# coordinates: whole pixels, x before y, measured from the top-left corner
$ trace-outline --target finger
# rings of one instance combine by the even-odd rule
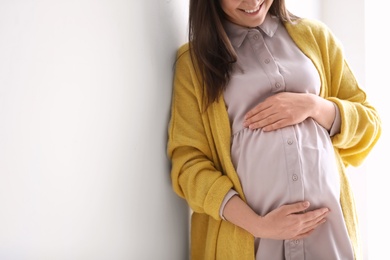
[[[303,230],[306,229],[316,228],[326,222],[326,219],[328,212],[327,212],[318,217],[309,221],[304,222],[302,228],[303,226]]]
[[[271,120],[268,121],[270,122],[265,123],[258,127],[257,125],[252,126],[251,124],[249,127],[251,129],[256,129],[261,127],[264,132],[274,131],[275,130],[283,128],[290,125],[287,120],[283,119],[279,119],[281,120],[271,122]]]
[[[323,218],[317,221],[309,222],[311,223],[306,223],[305,227],[303,229],[302,227],[301,233],[306,233],[317,228],[321,225],[325,223],[327,219]]]
[[[246,114],[244,117],[244,121],[246,121],[250,119],[259,113],[271,107],[269,106],[271,105],[266,105],[263,103],[261,103],[259,104],[253,108],[248,112]]]
[[[297,235],[290,239],[299,239],[304,238],[310,235],[316,229],[321,225],[325,223],[326,221],[326,219],[324,218],[320,220],[311,224],[306,223],[306,225],[304,225]]]
[[[311,211],[305,212],[303,215],[303,221],[309,223],[315,223],[322,220],[323,219],[328,215],[329,211],[329,209],[327,208],[322,208]]]
[[[288,215],[291,214],[300,214],[304,212],[310,206],[310,202],[308,201],[302,201],[304,202],[293,203],[295,204],[290,204],[285,206],[285,209]]]
[[[272,123],[272,118],[269,117],[262,119],[261,118],[259,115],[257,115],[246,121],[244,121],[244,127],[247,127],[252,130],[261,128]]]
[[[256,129],[261,128],[266,126],[271,125],[284,119],[282,118],[280,118],[280,114],[275,113],[271,114],[270,111],[263,111],[255,115],[249,119],[244,121],[244,127],[248,127],[251,129]],[[264,114],[267,113],[269,114]]]

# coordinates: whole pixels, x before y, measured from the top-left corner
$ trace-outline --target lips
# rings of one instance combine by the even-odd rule
[[[258,6],[253,9],[239,9],[242,11],[249,14],[252,14],[260,10],[260,8],[262,5],[264,1],[263,2],[258,5]]]

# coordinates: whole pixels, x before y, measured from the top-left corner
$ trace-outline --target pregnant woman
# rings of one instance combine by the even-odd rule
[[[313,260],[346,260],[361,259],[356,214],[353,197],[346,173],[346,166],[359,166],[375,145],[381,134],[381,122],[376,110],[368,101],[366,95],[357,82],[345,59],[341,45],[328,28],[322,22],[297,17],[286,9],[284,0],[190,0],[189,41],[178,50],[169,130],[168,153],[172,163],[171,175],[174,191],[187,201],[192,210],[191,223],[191,260],[215,259],[220,260],[280,260],[284,259]]]

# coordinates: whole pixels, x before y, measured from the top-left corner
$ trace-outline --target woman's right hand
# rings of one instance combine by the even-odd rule
[[[307,211],[310,205],[309,201],[298,202],[293,204],[283,205],[264,216],[260,216],[249,207],[238,195],[234,195],[226,204],[223,211],[223,215],[226,220],[246,230],[256,237],[281,240],[294,239],[300,239],[309,236],[317,227],[326,222],[326,217],[329,212],[329,208],[321,208],[314,210]]]
[[[326,222],[326,217],[329,212],[329,208],[321,208],[309,211],[305,211],[311,204],[307,201],[281,206],[264,216],[259,216],[257,223],[251,233],[256,237],[281,240],[292,239],[300,239],[309,236],[317,227]]]

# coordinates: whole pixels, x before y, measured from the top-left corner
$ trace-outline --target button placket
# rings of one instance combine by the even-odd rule
[[[289,180],[289,184],[290,198],[291,201],[298,201],[304,199],[304,193],[303,180],[301,174],[302,169],[301,168],[298,149],[299,150],[297,142],[294,137],[295,135],[294,128],[283,128],[282,131],[285,147],[285,152],[286,164],[288,175],[286,176]]]
[[[260,59],[265,66],[263,66],[264,70],[270,79],[271,87],[272,92],[278,92],[282,91],[285,86],[284,79],[279,70],[279,68],[272,54],[269,50],[266,44],[264,37],[268,37],[267,36],[263,36],[260,32],[259,36],[259,40],[255,42],[257,43],[261,41],[262,41],[262,45],[261,48],[257,49],[258,54]]]

